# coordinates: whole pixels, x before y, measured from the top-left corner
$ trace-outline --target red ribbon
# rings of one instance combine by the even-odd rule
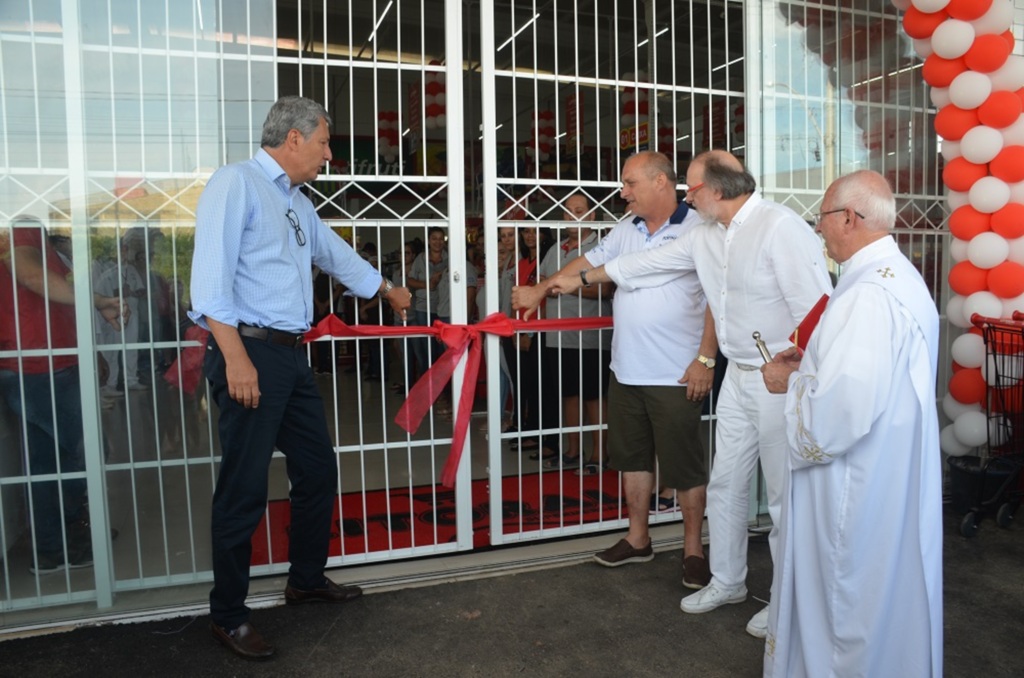
[[[468,430],[482,354],[481,336],[488,333],[510,338],[517,330],[544,331],[577,330],[595,330],[612,326],[612,317],[592,317],[563,319],[513,320],[499,312],[490,315],[474,325],[457,325],[435,320],[431,327],[419,326],[396,327],[373,325],[348,325],[332,314],[326,317],[304,335],[307,342],[323,336],[374,338],[425,335],[438,337],[448,348],[410,390],[408,396],[396,416],[395,422],[409,433],[415,433],[429,410],[450,380],[457,364],[468,350],[466,369],[454,422],[453,438],[449,454],[441,475],[441,483],[446,487],[453,487]]]

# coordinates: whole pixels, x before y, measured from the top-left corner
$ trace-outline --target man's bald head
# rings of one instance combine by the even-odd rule
[[[756,181],[740,160],[730,153],[720,150],[711,150],[700,154],[694,158],[690,166],[699,165],[703,171],[703,182],[708,187],[720,193],[722,200],[730,200],[751,194],[756,190]]]
[[[828,188],[832,203],[853,209],[862,216],[863,226],[871,231],[888,232],[894,228],[896,215],[895,200],[889,182],[880,173],[869,170],[860,170],[844,176],[834,181]]]

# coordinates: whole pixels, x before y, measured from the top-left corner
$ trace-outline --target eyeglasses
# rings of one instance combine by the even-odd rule
[[[830,214],[844,212],[850,208],[844,207],[836,209],[830,210],[817,213],[812,216],[814,226],[820,225],[824,217]],[[855,210],[851,210],[855,215],[861,219],[865,218],[863,215]]]
[[[705,186],[705,182],[700,182],[692,187],[685,185],[682,186],[682,190],[686,192],[686,197],[691,197],[699,190]]]
[[[299,246],[304,246],[306,243],[306,239],[303,231],[301,228],[297,215],[292,209],[287,209],[286,216],[294,230],[296,240]]]

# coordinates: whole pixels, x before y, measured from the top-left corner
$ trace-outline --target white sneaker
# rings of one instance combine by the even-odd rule
[[[756,638],[762,639],[766,638],[767,634],[769,607],[767,604],[765,607],[751,618],[746,627],[746,632]]]
[[[139,381],[134,381],[127,384],[127,389],[133,391],[143,391],[148,390],[148,386],[144,384]]]
[[[745,602],[747,595],[747,591],[744,585],[732,590],[719,588],[713,579],[712,582],[699,591],[682,599],[680,605],[682,611],[693,614],[699,614],[708,612],[726,604],[735,604]]]
[[[118,398],[124,396],[123,392],[118,390],[116,386],[110,385],[104,385],[100,390],[100,395],[104,398]]]

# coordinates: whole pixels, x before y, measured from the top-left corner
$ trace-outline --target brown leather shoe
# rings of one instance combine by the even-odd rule
[[[210,625],[212,635],[221,643],[237,655],[250,660],[263,661],[271,658],[275,652],[275,648],[265,642],[262,635],[247,621],[232,632],[214,623]]]
[[[690,589],[699,590],[705,587],[711,580],[711,575],[708,563],[706,558],[695,556],[689,556],[683,558],[684,572],[682,582],[685,587]]]
[[[648,562],[655,557],[650,540],[644,548],[638,549],[634,548],[627,540],[623,538],[610,548],[593,556],[594,561],[601,565],[608,567],[617,567],[626,564]]]
[[[339,585],[329,579],[325,578],[325,587],[311,590],[303,590],[287,585],[285,591],[285,597],[287,605],[294,605],[315,602],[345,603],[361,596],[363,592],[359,586],[345,586]]]

